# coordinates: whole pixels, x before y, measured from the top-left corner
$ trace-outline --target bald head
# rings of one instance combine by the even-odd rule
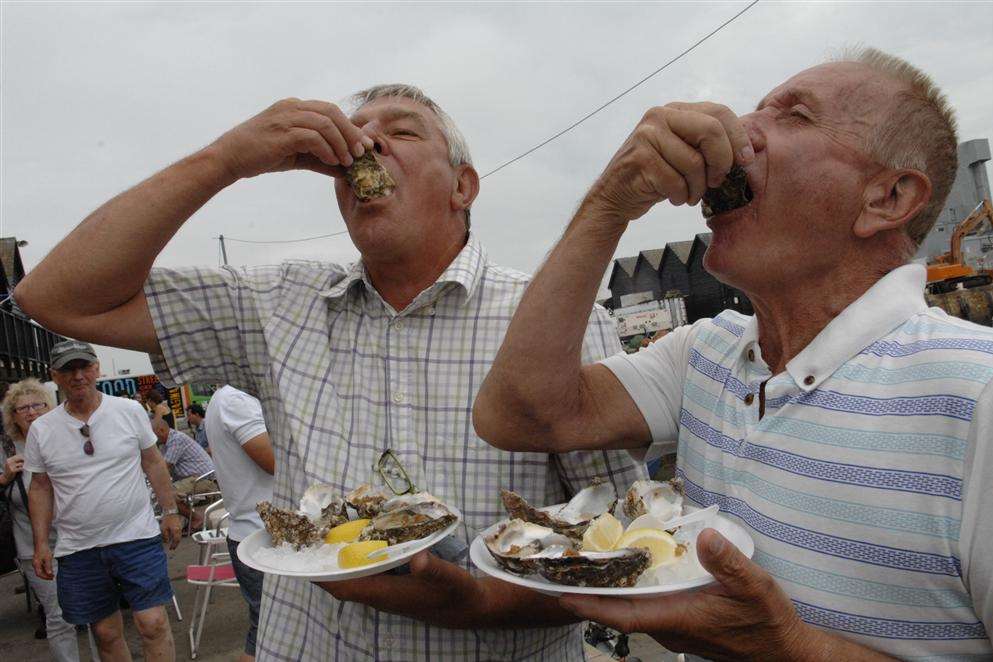
[[[168,423],[161,418],[154,418],[151,422],[152,429],[161,444],[168,438],[170,429]]]

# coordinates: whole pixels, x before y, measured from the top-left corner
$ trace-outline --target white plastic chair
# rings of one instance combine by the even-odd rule
[[[204,514],[204,528],[192,535],[192,539],[199,545],[198,560],[197,564],[188,566],[186,576],[189,583],[197,586],[188,633],[190,646],[190,659],[196,659],[199,653],[199,648],[213,587],[239,587],[227,548],[227,528],[222,526],[228,515],[224,515],[213,530],[208,528],[209,514],[213,511],[223,508],[223,500],[219,500],[208,506]]]

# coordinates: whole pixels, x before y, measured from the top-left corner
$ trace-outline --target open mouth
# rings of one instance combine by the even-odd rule
[[[734,165],[729,172],[725,180],[719,187],[708,189],[701,200],[701,210],[704,218],[709,220],[715,216],[746,206],[754,199],[754,194],[748,182],[747,174],[741,166]]]

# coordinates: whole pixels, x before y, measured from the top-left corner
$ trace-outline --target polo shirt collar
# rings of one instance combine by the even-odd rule
[[[787,363],[786,370],[800,389],[808,392],[817,388],[820,384],[860,351],[913,316],[927,308],[924,296],[926,268],[918,264],[906,264],[888,273],[832,320],[800,353]],[[758,339],[757,317],[752,316],[746,325],[739,341],[739,348],[743,354],[750,349],[754,352]]]
[[[439,292],[445,285],[455,284],[464,294],[462,301],[463,305],[470,300],[478,288],[486,262],[486,254],[484,248],[474,234],[470,232],[468,241],[456,257],[442,273],[433,285],[421,292],[408,306],[408,310],[412,310],[437,298]],[[333,300],[343,298],[355,287],[362,287],[371,293],[376,291],[361,260],[350,265],[343,278],[329,288],[320,292],[320,296]]]

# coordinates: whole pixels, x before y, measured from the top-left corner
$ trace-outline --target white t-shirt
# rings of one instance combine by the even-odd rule
[[[53,526],[59,533],[55,556],[59,557],[90,548],[152,537],[161,533],[151,506],[150,495],[141,466],[141,451],[155,446],[156,440],[146,413],[139,403],[122,398],[101,395],[101,403],[88,420],[94,453],[86,456],[83,449],[85,439],[79,430],[84,424],[66,412],[63,405],[36,419],[29,430],[25,452],[25,469],[33,473],[47,473],[53,488],[55,501]]]
[[[213,456],[217,480],[224,499],[224,503],[229,514],[228,537],[239,542],[253,532],[264,527],[255,509],[258,502],[272,499],[273,477],[258,466],[242,448],[243,444],[260,435],[267,432],[260,403],[257,399],[226,384],[212,395],[207,409],[204,423]]]

